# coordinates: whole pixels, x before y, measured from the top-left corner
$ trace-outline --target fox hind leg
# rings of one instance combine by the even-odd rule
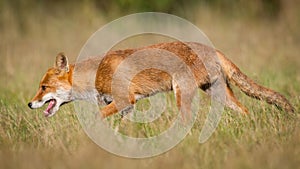
[[[243,114],[249,114],[247,108],[242,105],[235,96],[229,84],[227,83],[218,83],[220,86],[221,84],[224,88],[225,92],[225,96],[224,101],[222,98],[221,100],[217,98],[216,99],[223,103],[225,106],[235,111],[237,111]],[[210,86],[210,87],[204,90],[204,92],[208,94],[208,95],[212,95],[213,86]],[[217,85],[217,84],[213,84],[213,85]],[[203,89],[202,87],[201,89]]]
[[[225,93],[226,91],[226,95],[225,106],[226,106],[233,110],[241,112],[243,114],[249,114],[249,113],[246,107],[244,106],[238,101],[228,83],[226,86]]]

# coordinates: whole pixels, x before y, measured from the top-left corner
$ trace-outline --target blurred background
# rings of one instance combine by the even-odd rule
[[[65,106],[57,115],[50,119],[45,119],[41,110],[31,110],[27,109],[27,103],[34,95],[38,87],[39,81],[47,68],[53,65],[55,55],[63,50],[68,56],[70,62],[75,62],[81,48],[92,34],[107,23],[122,16],[139,12],[162,12],[176,15],[190,21],[202,30],[212,42],[214,46],[222,51],[248,75],[256,81],[285,95],[289,99],[299,113],[300,91],[300,61],[299,57],[300,35],[299,31],[300,23],[300,0],[292,0],[164,0],[155,1],[123,0],[108,1],[104,0],[63,1],[56,0],[0,0],[0,125],[0,168],[133,168],[160,168],[164,167],[183,168],[299,168],[300,161],[299,132],[299,116],[294,118],[286,117],[285,113],[263,103],[250,100],[239,91],[237,95],[253,114],[247,119],[240,118],[236,113],[226,113],[213,137],[208,142],[202,145],[198,144],[197,134],[190,136],[178,146],[171,151],[155,158],[140,160],[134,160],[126,159],[112,155],[99,148],[89,140],[82,130],[74,112],[71,106]],[[202,124],[198,124],[194,130],[198,131]]]
[[[219,49],[232,58],[233,61],[244,68],[251,73],[261,73],[261,70],[257,71],[252,70],[278,68],[279,64],[287,62],[296,69],[299,60],[294,48],[298,49],[300,38],[299,31],[298,31],[300,20],[299,4],[297,0],[255,0],[251,1],[235,0],[226,1],[218,0],[171,0],[149,1],[126,0],[108,1],[95,0],[75,1],[58,1],[36,0],[20,1],[2,0],[0,3],[0,33],[1,37],[0,44],[1,67],[4,67],[0,73],[1,80],[7,82],[1,85],[3,89],[8,85],[15,86],[15,78],[22,80],[30,79],[30,81],[39,76],[32,72],[48,67],[57,53],[63,51],[74,61],[85,42],[93,33],[107,23],[122,16],[138,12],[152,11],[170,13],[184,18],[192,22],[202,30],[214,44]],[[264,61],[268,61],[269,66],[266,66]],[[28,67],[28,63],[35,66]]]

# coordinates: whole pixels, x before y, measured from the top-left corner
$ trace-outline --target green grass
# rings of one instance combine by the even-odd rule
[[[300,25],[298,8],[287,4],[278,20],[270,22],[263,20],[246,20],[239,18],[231,20],[206,9],[202,9],[194,13],[199,17],[195,22],[208,36],[219,50],[220,49],[249,76],[258,82],[275,90],[286,96],[296,108],[296,115],[292,116],[265,103],[249,98],[234,88],[236,94],[240,101],[246,105],[251,113],[249,116],[242,116],[237,113],[226,109],[217,129],[209,140],[203,144],[198,143],[199,132],[203,126],[209,104],[207,100],[200,105],[203,107],[191,132],[180,144],[171,150],[159,156],[140,160],[123,158],[109,153],[99,147],[89,139],[82,129],[71,104],[62,107],[53,118],[45,118],[41,109],[31,110],[27,107],[27,103],[35,93],[40,79],[48,67],[53,65],[54,57],[58,52],[63,51],[69,56],[71,63],[75,61],[81,47],[92,33],[105,24],[104,18],[90,6],[79,15],[75,9],[67,14],[63,11],[53,14],[46,14],[40,11],[29,13],[23,19],[27,31],[21,30],[13,16],[13,12],[8,9],[2,12],[1,18],[7,24],[1,25],[0,34],[0,55],[1,59],[0,84],[0,168],[22,168],[26,169],[43,168],[178,168],[299,168],[300,160],[300,146],[299,142],[300,134],[300,75],[299,71],[300,61],[298,52],[300,43],[298,29]],[[153,125],[141,124],[129,125],[125,122],[113,121],[114,125],[120,124],[120,131],[139,137],[147,137],[155,135],[167,127],[169,118],[165,117]],[[147,102],[139,105],[138,109],[143,109],[143,104],[147,107]]]

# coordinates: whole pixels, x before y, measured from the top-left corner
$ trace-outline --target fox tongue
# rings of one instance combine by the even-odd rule
[[[50,100],[49,104],[46,110],[44,111],[45,115],[49,115],[50,114],[50,110],[55,106],[55,100],[53,99],[54,100]]]

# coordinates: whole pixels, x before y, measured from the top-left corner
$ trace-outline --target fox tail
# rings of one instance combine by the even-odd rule
[[[277,108],[285,110],[287,112],[294,112],[295,110],[294,108],[286,98],[282,95],[275,91],[265,87],[258,84],[241,72],[239,68],[235,65],[227,58],[220,52],[218,50],[217,55],[220,60],[222,68],[227,79],[231,84],[233,84],[239,88],[247,95],[253,98],[255,98],[259,100],[265,100],[267,103],[275,105]]]

